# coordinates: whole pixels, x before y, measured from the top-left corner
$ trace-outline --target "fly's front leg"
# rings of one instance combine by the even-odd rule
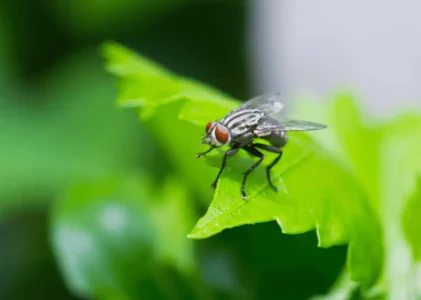
[[[242,197],[243,199],[247,199],[247,195],[245,192],[245,186],[246,180],[248,176],[263,160],[265,156],[264,155],[264,154],[259,151],[255,148],[254,149],[254,145],[250,145],[252,146],[246,146],[242,148],[252,155],[259,157],[259,160],[248,169],[244,174],[244,175],[241,187],[241,191]]]
[[[266,171],[267,179],[270,186],[276,191],[278,191],[277,187],[272,183],[270,173],[271,168],[278,163],[278,162],[281,158],[283,153],[281,149],[277,147],[269,145],[261,144],[257,143],[252,145],[257,148],[258,148],[274,153],[278,153],[279,155],[267,166]]]
[[[216,188],[217,184],[217,183],[222,172],[225,167],[227,158],[228,156],[232,156],[236,154],[239,150],[239,148],[232,148],[225,152],[222,162],[222,165],[215,180],[214,181],[211,186],[214,190]]]
[[[196,155],[196,158],[199,158],[203,155],[205,155],[211,151],[216,147],[212,146],[206,151],[202,152],[201,152]]]

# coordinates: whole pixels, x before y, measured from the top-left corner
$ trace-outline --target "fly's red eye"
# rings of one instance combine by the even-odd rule
[[[209,122],[210,123],[207,123],[206,128],[206,132],[207,134],[212,127],[214,123],[215,122]]]
[[[215,131],[215,136],[219,143],[224,144],[228,141],[229,137],[229,133],[225,126],[217,125]]]

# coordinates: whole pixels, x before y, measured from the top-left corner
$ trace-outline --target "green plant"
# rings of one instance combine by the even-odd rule
[[[275,220],[285,234],[297,234],[316,229],[319,247],[348,244],[347,267],[332,289],[330,296],[347,297],[358,290],[366,298],[388,295],[408,297],[408,293],[421,293],[420,284],[413,279],[420,266],[419,213],[415,208],[420,206],[421,198],[416,191],[417,175],[421,168],[420,147],[421,117],[417,115],[404,115],[386,124],[371,123],[360,113],[356,104],[348,94],[338,96],[329,106],[323,107],[307,101],[300,101],[295,110],[295,114],[329,124],[329,129],[319,133],[309,134],[292,134],[279,167],[273,169],[273,180],[280,189],[276,194],[267,185],[262,166],[252,175],[247,186],[249,199],[242,200],[239,191],[240,174],[251,164],[251,159],[242,155],[232,158],[219,183],[207,212],[196,224],[188,235],[189,239],[204,239],[231,227]],[[107,43],[103,48],[108,70],[118,78],[118,105],[136,109],[143,124],[164,151],[165,156],[173,167],[168,173],[169,180],[160,193],[154,194],[142,175],[120,176],[95,185],[81,185],[71,190],[57,206],[53,214],[53,242],[64,272],[73,290],[78,293],[91,296],[116,295],[122,299],[135,297],[138,283],[147,275],[163,284],[162,276],[166,271],[154,270],[147,274],[136,274],[136,262],[131,260],[134,251],[143,257],[143,263],[149,260],[165,261],[182,276],[192,277],[197,271],[192,253],[193,241],[186,239],[187,229],[193,225],[193,214],[185,198],[188,193],[198,195],[202,205],[212,197],[209,187],[220,165],[221,151],[198,161],[194,155],[204,149],[199,142],[207,122],[219,118],[240,104],[237,100],[201,83],[177,75],[115,43]],[[126,236],[115,236],[98,221],[108,217],[97,217],[102,202],[128,203],[129,211],[121,211],[121,220],[128,220]],[[70,244],[76,239],[88,245],[86,249],[72,249]],[[405,265],[398,269],[396,255]],[[108,247],[95,247],[99,240]],[[172,251],[171,245],[177,245],[177,251]],[[409,198],[407,209],[401,214]],[[98,274],[96,267],[105,271]],[[98,251],[101,255],[89,256]],[[159,283],[155,292],[159,294]],[[172,293],[163,296],[171,297]]]

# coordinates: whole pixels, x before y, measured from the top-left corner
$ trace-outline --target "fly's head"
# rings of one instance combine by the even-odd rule
[[[215,147],[219,147],[224,145],[230,142],[231,138],[229,130],[223,125],[218,122],[217,122],[211,121],[213,122],[209,122],[206,126],[206,134],[202,139],[201,143],[203,144],[207,144],[211,145]]]

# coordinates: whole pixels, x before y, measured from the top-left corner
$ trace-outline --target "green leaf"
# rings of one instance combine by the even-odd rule
[[[403,224],[402,224],[405,236],[408,242],[411,246],[413,259],[421,263],[421,236],[420,232],[421,224],[421,178],[419,178],[418,181],[417,189],[414,195],[410,198],[406,204],[403,214],[402,219]]]
[[[413,218],[409,214],[409,220],[405,219],[408,215],[405,211],[405,205],[414,206],[414,197],[417,197],[417,185],[419,176],[421,172],[421,158],[419,150],[421,146],[419,135],[421,128],[421,115],[414,112],[409,114],[401,114],[385,126],[382,142],[382,149],[380,153],[381,167],[380,171],[381,177],[381,212],[384,229],[384,242],[386,250],[385,265],[385,283],[388,289],[388,293],[402,299],[414,295],[421,296],[421,286],[418,274],[418,283],[416,279],[416,263],[412,254],[419,247],[414,240],[407,240],[405,234],[414,227],[408,227],[409,223],[419,229],[421,225],[418,221],[418,226],[412,223]]]
[[[0,217],[7,216],[14,211],[49,205],[54,194],[60,191],[68,182],[78,178],[90,179],[100,177],[121,169],[131,169],[135,163],[144,166],[154,166],[154,148],[145,130],[138,122],[135,113],[117,109],[114,103],[115,91],[110,77],[101,70],[103,62],[95,56],[95,51],[88,51],[62,61],[58,67],[51,70],[44,76],[44,80],[35,91],[18,85],[17,93],[10,93],[10,97],[0,98],[0,143],[7,146],[0,148]],[[149,143],[151,147],[142,147],[142,143]],[[29,106],[26,102],[39,104]]]
[[[404,235],[411,249],[413,262],[408,273],[409,288],[413,290],[413,294],[420,296],[421,294],[421,237],[420,233],[421,223],[421,177],[418,177],[417,188],[415,192],[406,203],[402,216],[402,226]]]
[[[71,290],[76,294],[92,298],[106,298],[120,297],[124,299],[132,299],[147,295],[151,292],[161,294],[159,284],[171,279],[164,276],[166,266],[172,266],[187,276],[191,275],[195,268],[192,244],[185,236],[192,223],[192,211],[182,186],[174,180],[167,181],[156,195],[151,192],[159,189],[149,183],[144,176],[135,176],[127,178],[112,178],[100,181],[73,185],[56,205],[52,213],[52,243],[62,271]],[[151,280],[157,281],[158,287],[149,286]],[[172,288],[162,290],[172,294]],[[170,298],[175,295],[163,295]]]
[[[334,147],[355,175],[369,196],[369,201],[375,213],[382,228],[384,252],[383,271],[376,285],[366,296],[382,293],[392,295],[398,298],[408,298],[417,287],[411,278],[416,278],[416,265],[411,258],[410,251],[416,251],[418,246],[414,239],[416,228],[421,227],[414,223],[416,212],[409,212],[408,208],[404,212],[405,202],[413,195],[406,206],[413,207],[417,197],[415,193],[417,178],[421,172],[421,159],[419,153],[421,146],[419,135],[421,128],[421,116],[415,113],[407,114],[401,114],[388,122],[382,123],[362,114],[358,109],[355,101],[350,95],[342,94],[331,104],[332,109],[326,118],[330,120],[335,120],[336,139],[320,139],[326,145],[334,140]],[[313,118],[317,115],[323,115],[314,108],[308,110],[308,102],[297,110],[311,112]],[[421,286],[418,284],[418,291],[413,293],[421,296]],[[405,241],[404,231],[406,231],[409,244]]]
[[[56,22],[63,28],[69,31],[70,34],[87,39],[88,38],[102,36],[124,31],[133,26],[146,25],[152,22],[157,21],[168,13],[180,7],[186,0],[174,0],[170,1],[164,0],[97,0],[92,2],[88,2],[81,0],[53,0],[48,7],[53,18],[57,18]]]
[[[249,197],[247,201],[241,200],[240,187],[243,172],[255,161],[241,154],[231,159],[220,180],[212,202],[205,216],[196,225],[188,237],[195,238],[206,238],[228,228],[246,224],[276,220],[285,233],[296,234],[316,229],[321,247],[327,247],[340,244],[349,243],[348,268],[351,278],[368,286],[375,281],[380,270],[382,257],[381,240],[381,231],[376,216],[372,210],[368,197],[345,164],[315,142],[319,133],[308,134],[291,134],[290,141],[286,147],[281,163],[272,172],[273,180],[280,189],[277,194],[268,187],[263,166],[258,168],[249,178],[246,187]],[[193,81],[177,76],[166,70],[151,70],[152,63],[119,45],[107,43],[104,48],[108,70],[112,71],[119,79],[120,93],[118,100],[120,104],[139,107],[141,119],[154,137],[168,150],[168,154],[188,184],[196,187],[205,194],[204,188],[211,183],[220,165],[221,155],[216,153],[203,160],[213,168],[199,166],[194,159],[194,153],[200,151],[199,141],[204,132],[204,125],[211,120],[218,119],[237,106],[239,102],[217,91]],[[268,155],[269,160],[275,158]]]
[[[350,93],[335,94],[330,102],[324,105],[308,98],[299,100],[294,102],[293,112],[298,118],[314,120],[320,120],[330,125],[328,130],[321,131],[318,135],[318,141],[336,157],[353,173],[368,195],[369,204],[372,206],[374,213],[378,214],[379,208],[379,195],[380,191],[379,180],[379,165],[378,154],[380,150],[380,141],[382,134],[382,127],[363,114],[354,96]]]
[[[358,288],[358,284],[350,280],[350,279],[345,269],[338,278],[327,295],[318,295],[311,298],[311,300],[344,300],[353,299],[352,296]]]
[[[173,163],[185,182],[201,195],[201,199],[206,202],[211,199],[212,193],[210,183],[216,174],[215,170],[209,171],[208,167],[201,161],[195,159],[196,154],[202,150],[201,144],[197,142],[203,134],[205,125],[210,120],[216,119],[221,115],[236,107],[238,103],[234,102],[231,98],[218,91],[207,86],[189,79],[177,77],[168,70],[162,69],[159,65],[137,55],[133,52],[115,43],[106,43],[102,49],[107,61],[106,65],[108,70],[118,76],[120,91],[118,98],[118,103],[123,106],[136,107],[145,126],[155,139],[156,143],[160,145],[166,155]],[[197,174],[202,174],[201,180],[197,180]]]
[[[226,113],[228,109],[233,109],[239,104],[234,102],[234,99],[217,90],[203,84],[187,78],[179,77],[157,64],[146,59],[138,55],[132,51],[115,43],[110,42],[103,45],[103,53],[107,60],[106,69],[120,78],[119,83],[120,93],[118,99],[118,103],[123,106],[134,107],[141,107],[148,112],[143,115],[148,117],[153,113],[153,109],[161,105],[180,100],[188,100],[180,110],[180,113],[183,119],[198,123],[206,119],[208,121],[219,117],[221,113]],[[202,109],[201,105],[192,106],[190,101],[208,105],[207,109]],[[200,114],[198,115],[197,107],[200,107]]]
[[[380,230],[366,202],[367,198],[349,174],[334,161],[325,150],[320,148],[305,135],[291,136],[289,144],[285,148],[285,154],[282,159],[282,165],[272,170],[272,178],[274,182],[280,189],[278,193],[268,188],[264,168],[259,168],[251,175],[246,187],[249,198],[245,201],[241,199],[240,184],[243,172],[253,163],[251,159],[241,157],[230,160],[230,166],[223,174],[219,183],[212,203],[206,215],[198,222],[190,235],[191,238],[206,238],[225,229],[245,224],[276,220],[284,233],[293,234],[301,233],[314,229],[318,230],[319,246],[327,247],[346,243],[350,243],[348,259],[348,267],[353,280],[369,283],[375,279],[380,267]]]

